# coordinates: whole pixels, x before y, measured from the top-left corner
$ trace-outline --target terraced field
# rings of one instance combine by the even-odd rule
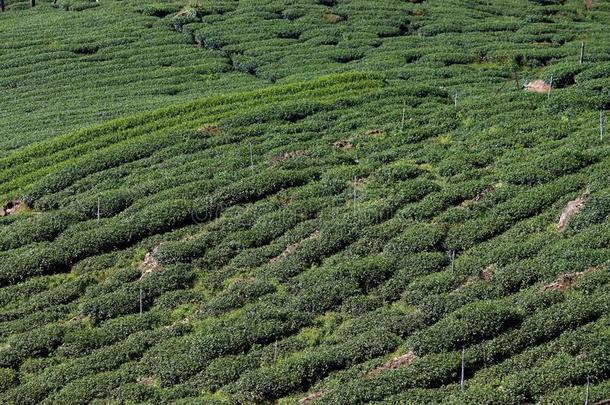
[[[43,1],[33,8],[10,0],[0,18],[0,201],[5,202],[0,217],[0,399],[11,404],[149,403],[412,404],[590,404],[610,399],[610,144],[605,124],[610,104],[610,1],[333,0],[115,1]]]

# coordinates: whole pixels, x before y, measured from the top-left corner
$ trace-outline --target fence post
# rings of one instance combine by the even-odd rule
[[[580,55],[579,62],[581,64],[583,63],[584,53],[584,41],[581,41],[580,51]]]
[[[463,393],[465,386],[465,368],[464,359],[465,351],[465,347],[462,348],[461,361],[461,375],[460,388]]]
[[[400,131],[402,132],[404,128],[405,121],[406,107],[406,100],[404,100],[403,104],[402,115]]]

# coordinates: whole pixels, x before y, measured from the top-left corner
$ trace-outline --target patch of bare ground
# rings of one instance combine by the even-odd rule
[[[353,141],[348,139],[344,139],[335,142],[331,145],[336,149],[337,149],[345,151],[353,149],[354,147]]]
[[[570,219],[579,212],[584,206],[589,196],[589,192],[584,192],[583,194],[574,200],[568,202],[566,206],[562,212],[558,222],[556,225],[557,230],[561,231],[566,227]]]
[[[199,128],[199,132],[205,133],[210,135],[215,136],[221,135],[222,132],[219,126],[215,125],[206,125]]]
[[[370,376],[374,376],[388,370],[394,370],[404,366],[410,365],[414,361],[416,357],[413,351],[409,351],[409,352],[403,355],[396,357],[380,366],[370,371],[367,375]]]
[[[594,403],[593,405],[610,405],[610,399],[604,399],[606,400],[602,400]]]
[[[357,178],[354,180],[352,180],[348,182],[350,186],[350,187],[358,189],[362,187],[368,180],[369,179],[363,178]]]
[[[484,199],[487,194],[494,191],[496,189],[492,186],[488,187],[484,190],[480,192],[471,199],[464,200],[460,205],[459,207],[464,208],[468,208],[473,206]]]
[[[163,270],[161,263],[155,258],[155,255],[158,251],[158,246],[153,249],[153,252],[147,252],[145,256],[143,261],[140,263],[139,267],[141,274],[140,280],[141,280],[153,273],[159,272]]]
[[[363,132],[361,135],[364,137],[380,137],[384,135],[384,131],[378,128],[376,128]]]
[[[542,288],[543,291],[555,291],[564,292],[568,290],[575,281],[585,274],[601,270],[606,268],[606,264],[599,265],[588,268],[584,271],[578,272],[568,273],[560,275],[556,280]]]
[[[306,151],[302,150],[298,150],[289,152],[274,156],[271,158],[272,162],[277,163],[285,162],[286,161],[294,158],[301,157],[306,155]]]
[[[13,215],[18,213],[22,211],[26,208],[26,205],[21,201],[17,199],[13,199],[3,205],[2,210],[0,210],[0,217],[5,216]]]
[[[531,82],[526,82],[524,85],[524,89],[526,92],[547,93],[551,90],[551,86],[544,81],[542,80],[535,80]]]
[[[334,24],[341,22],[345,20],[345,17],[344,17],[340,15],[328,12],[326,13],[324,13],[324,19],[328,22]]]
[[[317,391],[307,396],[300,399],[299,399],[298,403],[301,404],[305,404],[320,398],[324,395],[325,392],[323,391]]]
[[[155,379],[152,377],[141,377],[137,379],[137,384],[139,384],[147,386],[153,386],[155,383]]]
[[[296,251],[299,245],[305,241],[310,240],[315,240],[320,238],[320,231],[316,230],[306,238],[301,241],[288,245],[285,249],[281,254],[270,259],[270,263],[275,263],[280,261]]]

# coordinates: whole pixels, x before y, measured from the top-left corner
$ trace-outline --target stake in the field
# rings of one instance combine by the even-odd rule
[[[140,287],[139,296],[139,311],[140,317],[143,313],[143,292],[142,287]]]
[[[587,378],[586,392],[584,405],[588,405],[589,398],[590,382],[590,378],[588,375]]]
[[[36,1],[34,0],[30,0],[30,5],[31,7],[35,7],[36,3]]]
[[[4,12],[5,10],[5,2],[4,0],[0,0],[0,12]]]
[[[547,94],[547,98],[550,98],[552,86],[553,84],[553,75],[551,75],[549,85]]]
[[[604,118],[604,112],[602,111],[600,111],[599,118],[599,127],[600,141],[603,141],[604,131],[605,133]]]
[[[452,250],[451,253],[451,271],[454,272],[454,268],[455,254],[455,250]]]
[[[254,174],[254,169],[253,152],[253,148],[251,142],[249,145],[250,162],[250,166],[252,174]]]
[[[97,220],[98,224],[100,220],[100,199],[101,198],[97,197]]]
[[[581,41],[580,49],[580,53],[579,64],[582,64],[583,62],[584,54],[584,50],[585,44],[584,46],[584,41]]]
[[[458,93],[457,91],[454,95],[454,106],[456,106],[457,108],[458,100]]]
[[[357,193],[357,189],[356,188],[357,184],[357,180],[356,176],[354,176],[353,183],[353,204],[354,216],[356,213]]]
[[[274,344],[274,350],[273,363],[275,363],[277,359],[278,354],[277,343],[277,339]]]
[[[400,131],[402,132],[404,128],[406,112],[406,100],[404,100],[403,104],[402,115]]]
[[[460,387],[461,391],[464,391],[465,385],[465,364],[464,359],[465,353],[465,349],[463,346],[461,356],[461,376]]]

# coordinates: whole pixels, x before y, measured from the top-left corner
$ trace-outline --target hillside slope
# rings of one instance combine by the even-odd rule
[[[414,403],[591,403],[610,398],[610,149],[605,120],[610,104],[610,1],[594,1],[591,11],[582,1],[473,1],[260,0],[181,2],[61,2],[29,8],[12,0],[0,18],[0,88],[2,92],[0,185],[0,293],[0,400],[16,404],[125,403]],[[541,91],[524,91],[528,81],[538,85]]]

